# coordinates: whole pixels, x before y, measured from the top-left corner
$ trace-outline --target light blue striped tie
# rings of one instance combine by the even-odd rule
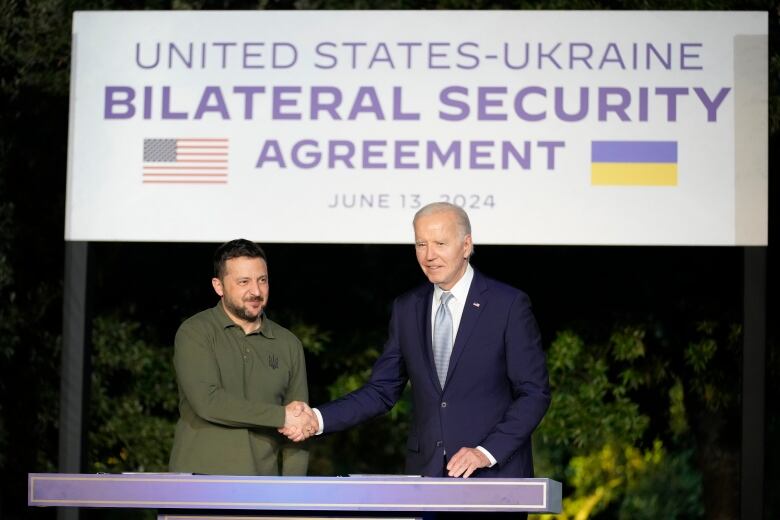
[[[433,347],[434,359],[440,383],[443,389],[446,378],[452,348],[453,326],[452,317],[447,304],[453,295],[449,292],[443,292],[440,298],[440,304],[437,310],[434,320]]]

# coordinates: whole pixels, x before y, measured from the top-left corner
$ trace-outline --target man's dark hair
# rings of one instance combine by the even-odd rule
[[[213,264],[215,277],[221,280],[225,273],[225,265],[227,260],[240,257],[259,258],[267,261],[266,256],[262,248],[253,242],[243,239],[236,239],[225,243],[218,247],[214,254]]]

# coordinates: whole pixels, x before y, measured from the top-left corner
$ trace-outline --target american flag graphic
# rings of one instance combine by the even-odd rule
[[[228,176],[228,157],[229,141],[225,138],[144,138],[143,143],[143,183],[148,184],[227,184]]]

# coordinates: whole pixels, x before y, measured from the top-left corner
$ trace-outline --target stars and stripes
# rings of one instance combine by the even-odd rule
[[[228,180],[228,162],[229,140],[225,138],[144,138],[143,143],[143,183],[148,184],[226,184]]]

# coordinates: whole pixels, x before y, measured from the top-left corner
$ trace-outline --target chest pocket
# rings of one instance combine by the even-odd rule
[[[247,398],[251,400],[260,400],[282,404],[290,383],[292,369],[287,358],[270,346],[253,342],[248,337],[244,347],[247,356],[245,368],[245,381]]]

